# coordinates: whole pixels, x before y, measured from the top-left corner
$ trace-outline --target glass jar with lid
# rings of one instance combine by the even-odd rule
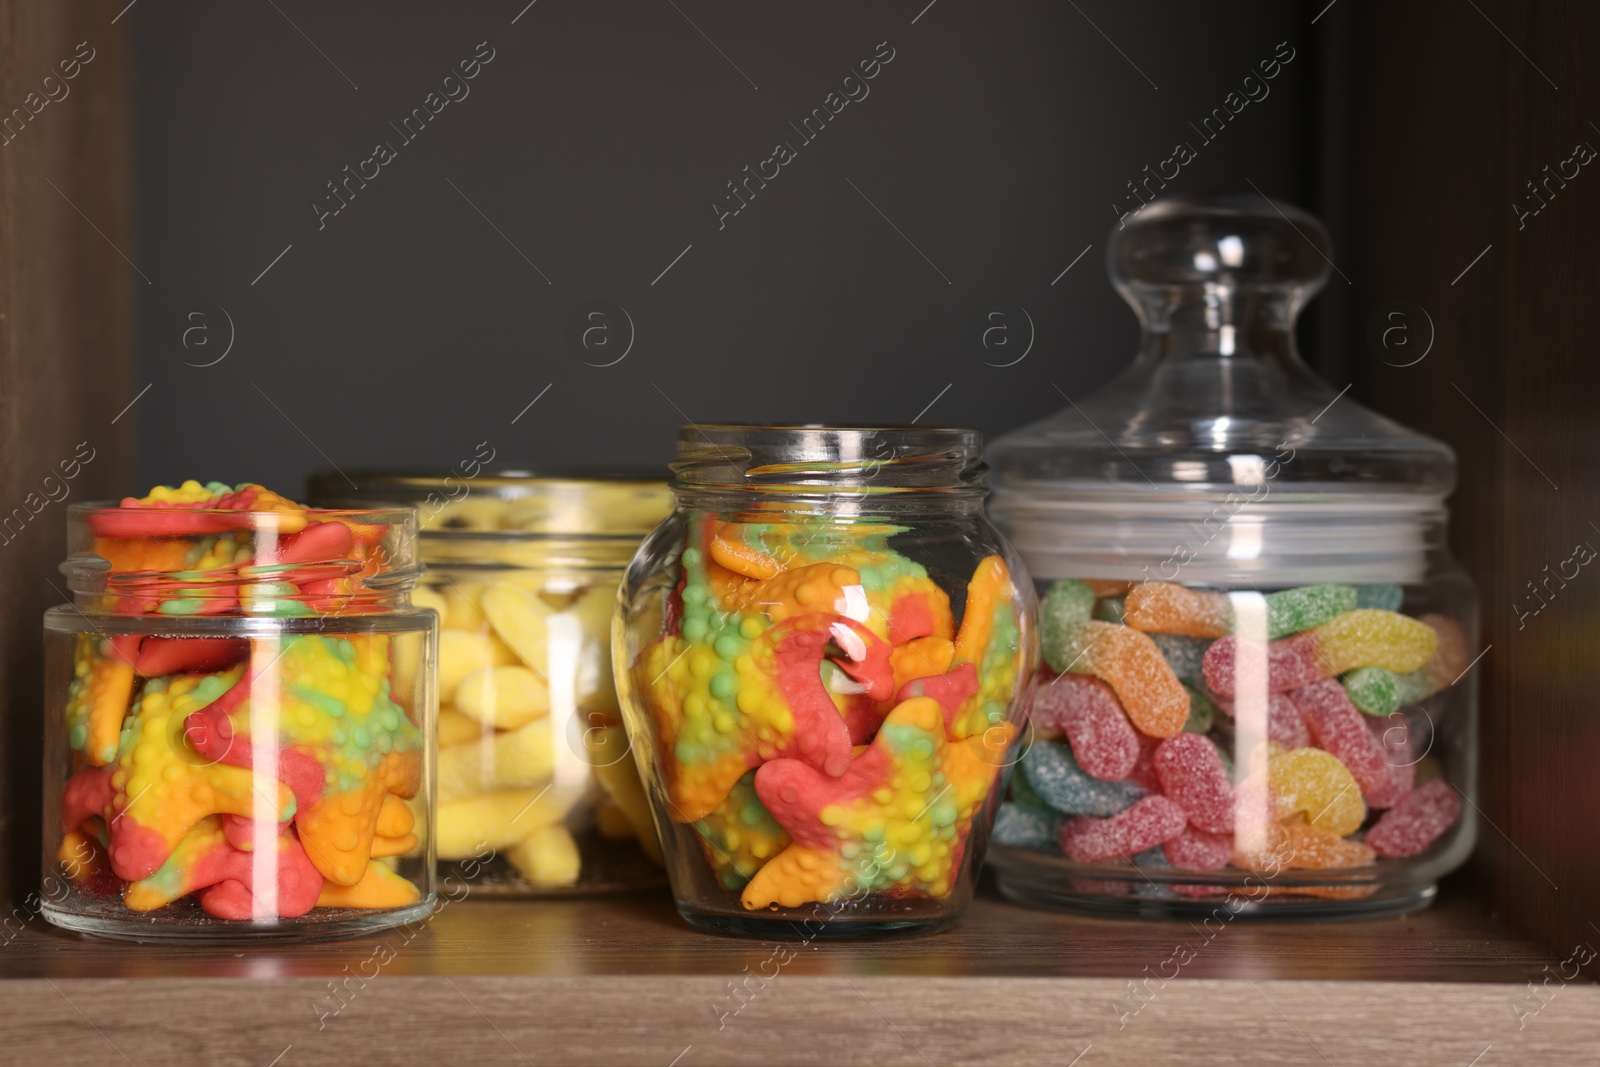
[[[629,568],[619,602],[615,666],[634,755],[644,777],[679,911],[690,923],[715,932],[806,940],[932,929],[956,920],[970,900],[996,798],[1018,732],[1019,700],[1034,662],[1031,590],[1012,552],[985,517],[978,433],[960,429],[705,425],[682,427],[673,469],[677,508],[642,545]]]
[[[261,487],[191,483],[113,504],[80,504],[69,508],[69,556],[62,568],[73,601],[45,613],[45,843],[42,912],[51,923],[88,933],[139,940],[331,936],[383,928],[426,917],[435,900],[431,833],[434,617],[408,602],[418,572],[413,509],[309,510]]]
[[[492,453],[450,476],[367,471],[350,472],[357,491],[337,472],[312,479],[311,498],[322,502],[395,501],[416,505],[420,516],[420,557],[427,568],[413,599],[440,617],[437,844],[442,876],[480,896],[545,896],[642,889],[661,885],[660,851],[641,784],[629,754],[611,671],[611,619],[623,570],[644,535],[671,509],[665,482],[646,473],[491,471]]]
[[[1463,862],[1472,848],[1476,755],[1477,614],[1474,587],[1447,550],[1445,500],[1455,481],[1449,447],[1377,415],[1318,379],[1296,354],[1294,317],[1326,280],[1332,258],[1326,230],[1309,214],[1259,197],[1189,197],[1152,202],[1110,236],[1110,276],[1140,317],[1144,341],[1131,367],[1098,393],[994,443],[992,514],[1024,559],[1040,591],[1042,661],[1030,701],[1031,739],[996,825],[991,856],[1004,892],[1031,902],[1097,911],[1211,913],[1223,900],[1234,913],[1316,916],[1410,910],[1431,900],[1437,879]]]

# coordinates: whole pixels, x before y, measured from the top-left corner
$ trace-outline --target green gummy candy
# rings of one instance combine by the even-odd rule
[[[1101,598],[1095,605],[1092,616],[1095,620],[1118,624],[1123,624],[1125,620],[1125,598],[1121,597]]]
[[[1268,637],[1273,640],[1322,625],[1343,613],[1357,608],[1358,596],[1355,586],[1339,584],[1321,584],[1278,591],[1265,596],[1268,615]]]
[[[1083,582],[1073,579],[1063,579],[1053,583],[1040,604],[1040,633],[1041,645],[1045,658],[1052,668],[1060,670],[1074,659],[1078,651],[1076,645],[1084,623],[1090,620],[1096,599],[1092,590]]]
[[[1190,733],[1203,734],[1208,732],[1215,720],[1218,710],[1215,704],[1199,690],[1186,683],[1181,683],[1189,697],[1189,714],[1182,730]]]
[[[1387,717],[1403,706],[1417,702],[1428,695],[1429,681],[1425,670],[1399,674],[1382,667],[1371,666],[1350,671],[1340,679],[1351,702],[1364,713],[1378,717]]]
[[[1356,587],[1357,600],[1355,605],[1359,608],[1399,611],[1404,598],[1404,590],[1397,584],[1369,584]]]

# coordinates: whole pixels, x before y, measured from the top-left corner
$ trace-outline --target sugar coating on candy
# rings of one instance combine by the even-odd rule
[[[1140,749],[1138,733],[1129,722],[1110,687],[1093,677],[1067,674],[1058,676],[1035,689],[1032,717],[1035,727],[1046,736],[1066,734],[1078,766],[1094,777],[1116,782],[1126,777],[1137,760]]]
[[[1203,657],[1210,644],[1209,639],[1162,633],[1151,633],[1151,638],[1177,677],[1188,684],[1197,686],[1203,684]]]
[[[1387,858],[1401,858],[1418,854],[1425,850],[1454,825],[1460,816],[1462,803],[1460,794],[1443,779],[1434,779],[1416,788],[1387,811],[1366,834],[1366,843],[1377,855]]]
[[[1187,824],[1187,816],[1177,804],[1163,796],[1153,795],[1140,800],[1123,812],[1104,819],[1082,816],[1069,819],[1062,830],[1061,847],[1068,857],[1078,862],[1097,863],[1118,859],[1129,860],[1136,854],[1172,840],[1182,833]]]
[[[1172,867],[1189,870],[1214,870],[1227,866],[1232,859],[1233,843],[1231,835],[1219,833],[1209,833],[1190,824],[1182,833],[1163,844],[1164,856]]]
[[[1154,753],[1161,740],[1141,734],[1139,738],[1140,742],[1140,754],[1128,777],[1129,782],[1145,792],[1159,792],[1161,787],[1154,768]]]
[[[1200,638],[1217,638],[1232,632],[1234,622],[1232,602],[1226,593],[1194,589],[1168,582],[1142,582],[1132,586],[1126,596],[1124,610],[1127,624],[1139,630],[1182,635]]]
[[[1366,866],[1374,862],[1374,850],[1361,842],[1346,839],[1335,833],[1308,823],[1287,823],[1269,827],[1265,844],[1259,851],[1236,850],[1232,860],[1233,865],[1245,869],[1272,873],[1282,869],[1336,869]],[[1372,890],[1363,887],[1292,887],[1285,886],[1282,891],[1301,892],[1338,899],[1346,895],[1340,891],[1357,890],[1348,896],[1368,896]]]
[[[1031,808],[1008,802],[999,806],[991,834],[992,841],[1002,845],[1024,848],[1054,848],[1058,845],[1062,818],[1061,814],[1045,809]]]
[[[1339,759],[1354,777],[1368,805],[1376,809],[1386,808],[1399,798],[1384,751],[1368,727],[1365,717],[1350,702],[1343,687],[1334,678],[1325,680],[1294,691],[1290,696],[1309,728],[1316,744]]]
[[[1396,713],[1383,719],[1369,718],[1367,723],[1383,752],[1393,783],[1391,797],[1402,798],[1414,788],[1417,758],[1409,720],[1404,713]]]
[[[1357,607],[1357,594],[1354,586],[1340,584],[1319,584],[1276,591],[1265,595],[1268,624],[1268,639],[1275,639],[1322,625]]]
[[[1305,686],[1329,676],[1330,672],[1319,656],[1317,647],[1308,635],[1298,635],[1285,639],[1269,642],[1266,649],[1266,684],[1269,692],[1283,692]],[[1219,696],[1231,697],[1235,694],[1238,650],[1238,637],[1228,636],[1212,642],[1203,657],[1203,674],[1207,687]]]
[[[1421,671],[1398,674],[1380,666],[1359,668],[1342,676],[1340,680],[1352,704],[1368,715],[1382,718],[1392,714],[1402,706],[1418,701],[1426,695],[1427,679]]]
[[[1309,824],[1342,837],[1357,830],[1365,818],[1366,808],[1360,788],[1348,768],[1334,755],[1319,748],[1298,748],[1274,757],[1268,764],[1268,783],[1276,802],[1279,819],[1302,815]]]
[[[1423,667],[1433,655],[1438,645],[1438,634],[1425,623],[1397,613],[1375,609],[1357,609],[1344,613],[1308,633],[1327,676],[1338,675],[1360,667],[1380,666],[1395,672],[1409,672]]]
[[[1418,619],[1436,633],[1437,641],[1435,652],[1422,669],[1427,682],[1426,696],[1432,695],[1455,683],[1470,664],[1470,654],[1464,629],[1455,619],[1439,614],[1424,614]]]
[[[1062,579],[1053,583],[1039,604],[1040,636],[1041,649],[1046,660],[1052,668],[1059,672],[1067,670],[1069,664],[1076,655],[1075,645],[1080,626],[1090,620],[1095,602],[1095,595],[1084,582],[1073,579]]]
[[[1403,604],[1404,592],[1401,586],[1393,584],[1365,584],[1356,586],[1356,608],[1367,609],[1374,609],[1398,612]]]
[[[1181,731],[1189,716],[1189,696],[1149,636],[1130,627],[1090,621],[1078,624],[1064,652],[1068,654],[1061,669],[1074,673],[1095,675],[1110,685],[1130,720],[1144,734],[1154,737],[1167,737]]]
[[[1037,740],[1023,754],[1019,768],[1035,793],[1053,809],[1064,814],[1106,816],[1123,811],[1145,794],[1146,790],[1132,781],[1110,782],[1094,778],[1080,768],[1067,746],[1057,741]]]
[[[1161,742],[1154,753],[1153,765],[1164,795],[1183,809],[1191,825],[1206,832],[1220,834],[1231,833],[1234,827],[1234,794],[1232,784],[1214,743],[1200,735],[1181,733]]]

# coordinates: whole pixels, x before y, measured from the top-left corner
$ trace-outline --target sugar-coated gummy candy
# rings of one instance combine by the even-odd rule
[[[1110,687],[1090,676],[1066,674],[1040,685],[1034,695],[1035,726],[1046,733],[1065,733],[1078,766],[1094,777],[1109,781],[1120,781],[1130,772],[1139,755],[1138,733],[1129,722]],[[1037,721],[1042,710],[1046,721]]]
[[[1427,678],[1424,672],[1418,671],[1398,674],[1381,667],[1363,667],[1346,673],[1340,680],[1352,704],[1370,716],[1387,717],[1403,706],[1421,701],[1427,694]]]
[[[562,825],[549,825],[541,828],[510,847],[506,853],[508,860],[523,878],[536,887],[553,887],[571,885],[577,881],[580,872],[581,858],[577,844],[571,833]]]
[[[1304,686],[1328,676],[1329,672],[1320,659],[1315,645],[1307,634],[1270,642],[1266,645],[1266,685],[1269,692],[1283,692]],[[1212,642],[1203,658],[1203,674],[1206,685],[1213,692],[1226,698],[1235,695],[1239,638],[1228,636]]]
[[[1140,800],[1123,812],[1104,819],[1082,816],[1069,819],[1062,830],[1062,847],[1067,856],[1078,862],[1095,863],[1119,859],[1126,860],[1156,845],[1163,844],[1180,835],[1187,824],[1187,817],[1177,804],[1163,796],[1153,795]]]
[[[1192,686],[1202,685],[1204,681],[1202,665],[1205,652],[1211,642],[1207,639],[1164,633],[1151,633],[1151,638],[1176,676],[1182,681]]]
[[[1454,825],[1460,816],[1462,803],[1460,794],[1448,783],[1440,779],[1433,779],[1417,787],[1386,812],[1366,834],[1366,843],[1377,855],[1387,858],[1399,858],[1416,855],[1425,850]]]
[[[1425,623],[1397,613],[1375,609],[1356,609],[1345,613],[1309,632],[1326,675],[1338,675],[1360,667],[1380,666],[1396,672],[1408,672],[1423,667],[1433,655],[1438,645],[1438,634]]]
[[[1386,808],[1399,799],[1384,751],[1368,727],[1365,717],[1350,702],[1343,687],[1334,678],[1325,680],[1294,691],[1290,696],[1309,728],[1316,744],[1339,759],[1349,770],[1359,786],[1367,804],[1376,809]]]
[[[1418,761],[1410,721],[1404,712],[1398,712],[1382,719],[1370,718],[1366,722],[1383,751],[1385,760],[1389,767],[1392,781],[1392,797],[1402,798],[1415,787],[1416,765]]]
[[[1357,607],[1357,593],[1354,586],[1340,584],[1319,584],[1276,591],[1265,595],[1268,625],[1268,639],[1275,639],[1320,626]]]
[[[1051,740],[1036,740],[1021,757],[1020,769],[1035,792],[1048,806],[1062,814],[1108,816],[1127,809],[1147,791],[1131,781],[1109,782],[1094,778],[1081,769],[1064,743]]]
[[[1015,847],[1052,849],[1058,846],[1062,819],[1061,814],[1045,809],[1031,808],[1007,801],[999,806],[991,834],[992,840],[998,844]]]
[[[1192,827],[1211,833],[1231,833],[1234,827],[1234,797],[1232,784],[1213,742],[1197,734],[1181,733],[1161,742],[1154,753],[1153,764],[1164,795],[1182,807]]]
[[[1195,734],[1205,734],[1210,730],[1215,721],[1218,711],[1216,704],[1200,690],[1191,685],[1185,684],[1184,688],[1189,698],[1190,704],[1189,714],[1183,728],[1184,732]]]
[[[1189,870],[1214,870],[1224,867],[1231,861],[1233,849],[1232,835],[1221,833],[1209,833],[1192,825],[1192,823],[1181,833],[1164,844],[1164,855],[1172,867]]]
[[[459,860],[474,856],[484,847],[503,850],[541,828],[558,822],[566,815],[569,801],[554,790],[542,787],[481,792],[463,799],[439,803],[434,830],[438,858],[445,860]]]
[[[1128,775],[1128,781],[1146,792],[1159,792],[1161,787],[1155,771],[1153,761],[1155,751],[1161,740],[1140,734],[1140,754],[1133,768]]]
[[[1357,830],[1365,819],[1366,809],[1359,786],[1349,770],[1335,755],[1318,748],[1298,748],[1272,758],[1268,767],[1268,784],[1276,801],[1279,818],[1302,815],[1309,824],[1341,837]]]
[[[1079,627],[1091,618],[1096,598],[1087,584],[1076,579],[1062,579],[1053,583],[1039,603],[1039,629],[1041,649],[1048,663],[1058,671],[1063,671],[1075,654],[1072,650]]]
[[[515,730],[548,713],[551,705],[549,689],[544,679],[528,667],[515,665],[492,667],[473,672],[463,679],[454,690],[452,702],[456,710],[477,720],[486,726],[506,730]]]
[[[1125,599],[1125,622],[1138,630],[1182,635],[1199,638],[1218,638],[1233,630],[1233,606],[1227,594],[1213,591],[1194,589],[1168,582],[1143,582],[1131,587]]]
[[[1404,592],[1401,586],[1394,584],[1365,584],[1356,586],[1356,602],[1355,607],[1365,609],[1374,609],[1398,612],[1403,604]]]
[[[1110,684],[1129,719],[1142,732],[1153,737],[1166,737],[1181,731],[1189,715],[1189,697],[1148,634],[1125,626],[1089,621],[1068,629],[1069,640],[1059,651],[1065,658],[1050,665],[1064,672],[1091,674]]]
[[[1423,614],[1418,620],[1433,630],[1437,637],[1437,648],[1422,670],[1429,684],[1425,696],[1434,694],[1454,684],[1470,665],[1470,651],[1467,644],[1465,631],[1459,622],[1450,617],[1436,614]]]
[[[1124,597],[1133,583],[1126,580],[1114,579],[1101,579],[1092,578],[1081,580],[1097,598],[1113,598]]]
[[[1236,850],[1232,860],[1234,865],[1248,870],[1272,872],[1281,869],[1335,869],[1365,866],[1374,862],[1374,850],[1361,842],[1347,839],[1333,832],[1308,823],[1287,823],[1269,827],[1264,845],[1258,851]],[[1311,895],[1325,895],[1322,890],[1326,888],[1337,890],[1348,887],[1294,887],[1293,891],[1315,890]],[[1353,895],[1369,895],[1371,890]],[[1292,887],[1284,886],[1281,890],[1288,892]],[[1338,897],[1337,892],[1326,895]]]

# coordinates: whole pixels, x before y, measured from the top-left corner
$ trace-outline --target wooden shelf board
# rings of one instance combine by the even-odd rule
[[[1088,1044],[1096,1062],[1199,1063],[1392,1062],[1468,1064],[1488,1046],[1481,1062],[1562,1062],[1566,1052],[1593,1056],[1600,985],[1559,981],[1560,961],[1486,917],[1462,889],[1450,888],[1434,908],[1409,917],[1337,923],[1227,923],[1212,936],[1190,922],[1090,919],[1026,909],[984,893],[956,928],[924,937],[870,942],[789,944],[792,961],[771,942],[718,938],[689,929],[660,896],[533,902],[468,899],[448,904],[408,939],[406,930],[292,947],[137,945],[80,938],[32,920],[0,953],[0,976],[11,1007],[5,1039],[27,1062],[112,1044],[133,1063],[267,1064],[287,1047],[281,1067],[308,1062],[353,1062],[379,1048],[380,1062],[567,1063],[738,1063],[981,1063],[1009,1059],[1066,1064]]]

